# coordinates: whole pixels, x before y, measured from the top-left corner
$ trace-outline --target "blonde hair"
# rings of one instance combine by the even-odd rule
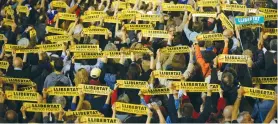
[[[87,84],[89,81],[88,76],[89,78],[89,73],[83,68],[79,70],[78,71],[75,76],[74,81],[76,86],[79,84]]]
[[[118,102],[129,103],[130,100],[127,94],[123,93],[125,94],[120,95],[117,101]]]

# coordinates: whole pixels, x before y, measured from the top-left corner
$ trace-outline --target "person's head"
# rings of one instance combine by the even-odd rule
[[[86,100],[84,100],[82,104],[82,110],[91,110],[92,109],[91,106],[90,102]]]
[[[251,58],[253,57],[253,54],[251,50],[247,49],[243,51],[242,55],[246,55]]]
[[[175,54],[174,59],[173,57],[171,65],[174,71],[181,71],[185,68],[186,64],[186,62],[184,54]]]
[[[227,121],[231,121],[232,114],[233,106],[231,105],[227,106],[226,106],[223,111],[224,120]]]
[[[254,121],[251,116],[249,112],[245,111],[244,111],[240,113],[237,119],[238,122],[241,123],[254,123]]]
[[[199,48],[200,47],[205,47],[205,41],[198,41]]]
[[[194,22],[192,26],[193,31],[198,32],[199,33],[203,31],[203,24],[204,23],[200,22],[196,21],[198,22]]]
[[[232,38],[234,34],[232,30],[228,29],[224,30],[223,33],[224,37],[228,38]]]
[[[117,102],[129,103],[130,101],[130,100],[127,94],[123,93],[125,94],[121,94],[118,99]]]
[[[211,63],[212,61],[216,56],[216,54],[212,51],[207,51],[203,53],[203,56],[206,63]]]
[[[52,103],[55,104],[61,104],[62,108],[65,108],[66,106],[66,102],[67,104],[66,98],[62,96],[54,96],[52,100]]]
[[[134,63],[133,63],[131,64],[130,65],[128,69],[127,76],[127,78],[130,80],[134,80],[138,79],[138,78],[141,74],[142,71],[141,70],[140,66],[138,64]]]
[[[76,86],[79,84],[87,84],[89,80],[89,75],[87,71],[83,68],[82,68],[78,70],[75,76],[74,81]]]
[[[194,109],[192,104],[190,103],[185,103],[183,104],[182,104],[179,110],[178,110],[182,117],[191,117]]]
[[[201,67],[199,63],[196,62],[192,64],[195,66],[193,66],[193,70],[190,74],[189,80],[192,81],[204,81],[204,79]]]
[[[224,72],[222,75],[221,81],[225,84],[224,85],[232,87],[234,82],[234,77],[232,73],[228,72]]]
[[[13,110],[8,110],[5,115],[5,120],[9,123],[18,123],[18,117],[17,113]]]
[[[16,57],[13,61],[13,66],[16,68],[22,68],[23,66],[23,61],[20,57]]]
[[[54,67],[55,71],[61,72],[63,68],[64,64],[63,66],[63,62],[62,59],[56,59],[54,62]]]
[[[169,34],[174,35],[176,31],[176,30],[175,26],[174,21],[168,21],[168,23],[166,29],[167,30]]]
[[[135,49],[133,48],[139,49],[140,48],[144,48],[143,44],[141,43],[135,42],[131,45],[130,49]],[[136,60],[137,60],[143,57],[143,54],[141,53],[134,53],[135,59]]]
[[[270,50],[278,51],[277,50],[277,39],[272,39],[270,42]]]
[[[99,77],[101,73],[101,69],[99,68],[93,68],[90,73],[91,78],[97,80]]]
[[[148,54],[143,54],[142,61],[141,66],[142,64],[142,68],[146,73],[147,69],[148,71],[150,67],[150,60],[151,56]]]

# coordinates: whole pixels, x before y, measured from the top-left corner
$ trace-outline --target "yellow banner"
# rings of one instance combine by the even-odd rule
[[[135,15],[139,13],[137,10],[133,10],[125,9],[127,10],[122,10],[121,13],[128,14],[134,14]]]
[[[48,36],[47,35],[46,40],[48,40],[52,42],[67,42],[71,40],[73,38],[69,35],[54,35],[50,36]]]
[[[0,40],[4,40],[6,38],[4,34],[0,34]]]
[[[205,82],[186,82],[178,81],[174,83],[173,83],[176,88],[176,90],[180,90],[181,89],[186,90],[186,92],[207,92],[208,88],[208,85],[212,87],[212,92],[219,92],[220,90],[220,85],[218,84],[209,84]]]
[[[264,34],[269,35],[273,35],[277,36],[278,34],[278,28],[263,28],[263,31],[267,33]]]
[[[64,114],[67,116],[75,116],[79,117],[84,116],[89,116],[100,117],[104,117],[104,115],[98,111],[96,110],[81,110],[79,111],[68,111]]]
[[[19,91],[5,91],[6,98],[9,100],[25,101],[37,101],[38,94],[37,92],[33,92]]]
[[[254,29],[258,27],[262,27],[262,25],[260,24],[246,24],[242,25],[236,25],[236,28],[239,30],[246,29],[250,29],[248,28]]]
[[[181,79],[182,77],[182,75],[180,71],[166,71],[156,70],[154,71],[153,71],[155,79],[156,78],[160,78],[173,79]]]
[[[91,34],[102,35],[106,35],[108,33],[108,29],[104,28],[83,28],[83,33],[86,34]]]
[[[147,81],[143,81],[131,80],[117,80],[117,84],[119,85],[119,88],[123,88],[134,89],[139,89],[148,88],[148,82]]]
[[[22,87],[17,90],[21,91],[28,92],[33,92],[33,87],[35,86],[29,86],[25,87]]]
[[[144,95],[162,95],[171,94],[171,90],[168,88],[155,88],[151,89],[141,89],[141,93]]]
[[[13,20],[4,18],[3,21],[3,25],[10,26],[11,26],[15,23],[14,22]]]
[[[49,95],[62,96],[79,96],[78,89],[77,87],[58,87],[54,86],[56,87],[49,87],[47,90],[47,91]]]
[[[121,52],[119,51],[103,51],[101,52],[107,56],[107,58],[120,58],[121,56]],[[131,53],[127,51],[124,51],[123,54],[124,54],[124,58],[131,58]]]
[[[252,77],[252,80],[253,84],[277,84],[278,78],[278,77]]]
[[[89,11],[85,11],[84,14],[85,15],[101,15],[99,16],[104,17],[108,15],[103,11],[93,11],[87,10]]]
[[[222,54],[218,55],[218,62],[224,63],[228,63],[243,64],[247,64],[247,62],[248,56],[246,55],[231,55],[225,54]]]
[[[147,29],[152,30],[153,28],[154,27],[150,24],[126,24],[124,25],[127,30],[149,30]]]
[[[231,11],[245,12],[246,10],[246,6],[245,5],[235,4],[221,4],[221,8],[222,10]]]
[[[10,64],[6,61],[0,61],[0,68],[3,69],[8,69],[9,65]]]
[[[136,14],[130,13],[120,13],[117,15],[119,20],[128,20],[135,19],[136,18]]]
[[[213,34],[201,34],[197,36],[198,40],[207,41],[217,41],[224,40],[224,37],[222,33],[215,33]]]
[[[5,44],[5,51],[8,52],[12,52],[13,50],[20,49],[24,49],[25,47],[17,45],[7,44]]]
[[[161,52],[164,53],[189,53],[190,51],[190,50],[189,46],[175,46],[173,47],[166,47],[161,49]]]
[[[278,20],[278,14],[264,14],[264,18],[266,22],[267,21]]]
[[[29,79],[25,78],[13,78],[1,77],[4,81],[5,83],[10,84],[25,85],[33,85],[31,86],[36,85],[36,84]]]
[[[14,16],[14,11],[11,6],[11,5],[4,7],[4,10],[7,15]]]
[[[162,3],[162,10],[165,11],[185,11],[185,9],[188,11],[193,12],[194,10],[191,5],[181,4],[176,4],[166,3]]]
[[[32,49],[18,49],[17,48],[16,53],[37,53],[41,50],[38,48],[34,48]]]
[[[87,44],[79,44],[71,46],[70,47],[70,51],[73,52],[98,52],[99,50],[99,45]]]
[[[168,32],[163,30],[142,30],[142,33],[143,37],[147,37],[162,38],[168,38],[169,36]]]
[[[101,21],[102,17],[101,19],[101,15],[83,15],[82,17],[81,15],[82,22],[88,22],[97,21]]]
[[[109,87],[108,86],[104,86],[90,85],[79,84],[78,87],[81,88],[82,91],[87,94],[91,94],[104,95],[108,95],[110,92],[111,91]]]
[[[31,39],[36,37],[36,30],[35,29],[31,29],[29,32],[29,35]]]
[[[232,22],[227,18],[225,14],[221,13],[220,15],[220,19],[222,23],[222,25],[223,25],[228,29],[233,30],[234,28],[234,26]]]
[[[119,2],[119,4],[118,8],[121,9],[126,9],[130,8],[130,4],[129,3],[120,1],[113,1],[112,4],[113,7],[115,8],[118,3]]]
[[[61,104],[57,104],[41,103],[25,103],[27,102],[23,103],[23,106],[25,106],[27,112],[57,112],[61,111],[62,107],[61,108]]]
[[[59,51],[63,50],[63,44],[59,43],[55,44],[48,44],[38,45],[36,46],[44,51]]]
[[[104,22],[109,23],[121,23],[121,21],[120,20],[116,20],[118,19],[113,16],[108,16],[104,18]]]
[[[216,7],[219,2],[217,1],[219,0],[200,0],[202,1],[197,1],[197,6],[206,7]]]
[[[92,52],[89,52],[85,53],[74,53],[75,60],[76,59],[95,59],[103,57],[103,53]]]
[[[131,52],[136,53],[149,53],[153,51],[151,51],[147,48],[133,48],[128,50]]]
[[[68,33],[64,30],[60,28],[58,28],[47,26],[46,29],[47,32],[51,33],[64,35]]]
[[[58,13],[59,19],[66,20],[75,21],[76,17],[77,19],[76,14],[62,13]]]
[[[266,90],[253,88],[247,87],[243,87],[245,92],[244,96],[254,97],[255,98],[260,98],[264,99],[273,100],[275,99],[276,95],[275,91],[270,90]]]
[[[90,117],[84,116],[80,118],[82,124],[83,123],[89,123],[100,124],[115,123],[113,124],[120,123],[121,123],[119,119],[115,118],[100,117]]]
[[[142,14],[137,14],[136,16],[136,20],[149,21],[161,21],[162,20],[162,16],[161,15],[157,15],[153,14],[154,15]]]
[[[259,11],[262,12],[270,14],[271,13],[276,14],[277,13],[277,9],[263,8],[259,8]]]
[[[216,12],[194,12],[193,11],[192,16],[197,17],[209,17],[216,18],[217,14]]]
[[[53,1],[50,3],[53,7],[60,8],[66,8],[69,6],[63,1]]]
[[[116,111],[127,113],[135,114],[140,115],[147,115],[147,110],[148,108],[146,106],[137,104],[131,104],[125,103],[117,102],[116,101],[115,106]]]
[[[28,6],[17,6],[17,12],[24,13],[28,16],[29,14],[29,10]]]

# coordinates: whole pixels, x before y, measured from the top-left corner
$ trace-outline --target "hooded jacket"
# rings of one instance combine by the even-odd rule
[[[69,86],[71,85],[70,80],[70,79],[62,74],[57,74],[54,72],[53,72],[47,76],[44,82],[44,88],[49,88],[47,87],[55,86],[58,81],[62,82],[66,85]]]

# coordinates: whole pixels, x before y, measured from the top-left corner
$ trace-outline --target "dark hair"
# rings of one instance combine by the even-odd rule
[[[150,61],[150,57],[151,58],[149,54],[143,54],[143,55],[142,59],[145,60]]]
[[[182,117],[191,117],[193,112],[193,105],[190,103],[183,103],[185,104],[181,104],[179,111],[180,111]]]
[[[60,59],[56,59],[54,63],[54,69],[59,72],[61,72],[63,68],[63,61]]]
[[[205,45],[205,41],[198,41],[198,45],[201,47],[204,47]]]
[[[204,59],[206,63],[211,63],[212,61],[216,56],[216,54],[212,51],[206,51],[202,53]]]
[[[130,65],[127,73],[127,77],[129,80],[133,80],[138,79],[139,75],[140,77],[141,70],[140,66],[138,64],[134,63],[133,63],[131,64]]]
[[[192,24],[192,30],[199,33],[203,31],[203,23],[201,22],[197,22],[199,21],[195,22]]]
[[[8,110],[5,115],[5,120],[6,118],[7,123],[18,123],[18,117],[17,113],[13,110]],[[9,114],[13,114],[13,118],[9,118],[8,115]]]
[[[221,80],[224,84],[225,85],[232,86],[234,83],[234,75],[232,73],[228,72],[224,72],[222,75]],[[224,80],[224,78],[227,78],[229,80]]]
[[[229,42],[228,40],[228,49],[230,50],[233,46],[234,44],[232,39],[230,38],[228,38]]]

